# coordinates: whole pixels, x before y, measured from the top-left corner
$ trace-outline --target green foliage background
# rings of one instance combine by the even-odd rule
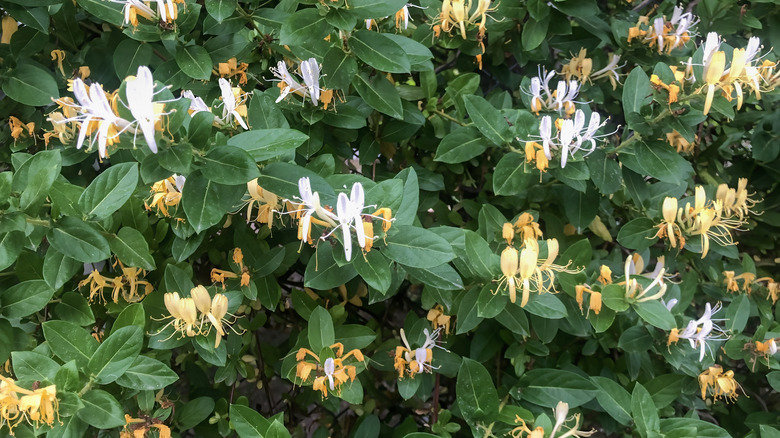
[[[703,115],[702,66],[692,66],[698,82],[685,84],[676,104],[649,79],[654,73],[668,84],[675,78],[668,67],[702,63],[701,40],[714,30],[732,47],[745,47],[750,36],[759,36],[768,60],[775,60],[780,42],[777,5],[770,1],[703,0],[689,5],[699,20],[687,45],[663,55],[626,35],[642,14],[671,17],[674,2],[504,0],[493,5],[482,37],[474,19],[460,32],[435,34],[442,4],[437,0],[415,2],[408,28],[397,28],[394,16],[406,0],[185,0],[173,24],[139,18],[139,26],[124,25],[123,5],[103,0],[5,0],[0,8],[20,24],[8,43],[0,45],[1,119],[34,123],[33,134],[13,135],[8,123],[0,129],[0,360],[9,361],[2,373],[28,388],[56,384],[60,420],[36,429],[24,421],[13,430],[16,436],[117,436],[129,416],[170,427],[174,436],[355,437],[505,436],[523,420],[549,437],[556,421],[552,410],[561,400],[581,416],[580,430],[596,429],[599,436],[780,436],[780,363],[755,351],[755,343],[780,336],[777,310],[763,281],[735,294],[727,292],[724,270],[777,278],[780,181],[780,115],[771,80],[759,100],[747,94],[741,110],[717,92],[709,115]],[[152,154],[139,134],[123,133],[106,160],[97,161],[97,150],[42,137],[54,128],[48,118],[81,65],[108,91],[119,89],[121,114],[126,78],[147,65],[158,83],[156,101],[168,100],[165,130],[157,133],[158,153]],[[594,153],[571,157],[565,168],[554,157],[543,175],[525,158],[524,141],[538,136],[539,117],[530,111],[529,84],[540,68],[559,69],[584,47],[597,70],[609,62],[608,52],[621,55],[617,88],[604,79],[583,83],[576,107],[609,119]],[[276,215],[272,228],[245,220],[246,183],[256,178],[261,188],[295,201],[300,177],[309,177],[323,204],[336,207],[337,194],[361,182],[368,204],[391,208],[394,222],[385,234],[376,220],[374,249],[362,256],[354,241],[352,261],[343,257],[341,232],[319,241],[323,228],[315,225],[314,246],[300,245],[292,215]],[[711,200],[721,182],[736,188],[739,178],[749,178],[748,191],[758,204],[729,247],[713,243],[705,258],[695,236],[680,250],[655,237],[665,196],[691,200],[696,186],[703,185]],[[556,275],[556,294],[533,294],[523,309],[498,286],[503,224],[531,212],[547,238],[557,238],[562,249],[557,263],[582,270]],[[621,285],[605,291],[602,312],[582,311],[575,300],[577,284],[595,283],[603,264],[621,278],[625,259],[636,251],[651,265],[662,255],[670,278],[664,300],[679,299],[671,311],[658,301],[637,302],[624,298]],[[163,328],[165,291],[186,295],[199,283],[228,297],[230,313],[239,313],[232,332],[215,348],[215,335],[179,338]],[[334,341],[365,354],[356,379],[324,398],[294,376],[299,347],[325,353]],[[217,66],[231,58],[247,64],[247,129],[212,125],[211,115],[189,114],[181,90],[191,90],[220,112]],[[114,278],[114,260],[142,269],[153,291],[138,303],[87,301],[82,264],[110,260],[101,273]],[[402,327],[414,347],[423,344],[427,312],[438,304],[454,325],[433,351],[433,372],[399,380],[392,363]],[[327,110],[293,94],[282,100],[269,68],[286,59],[293,65],[313,57],[322,67],[321,87],[335,91]],[[669,331],[699,317],[705,304],[720,301],[729,341],[710,343],[703,361],[686,340],[667,346]],[[145,211],[151,185],[176,173],[188,177],[172,219]],[[716,363],[733,372],[741,388],[735,403],[701,397],[698,374]],[[231,256],[240,247],[251,281],[211,284],[211,269],[239,272]],[[674,130],[696,145],[691,154],[677,153],[664,136]],[[50,53],[56,49],[65,53],[62,73]]]

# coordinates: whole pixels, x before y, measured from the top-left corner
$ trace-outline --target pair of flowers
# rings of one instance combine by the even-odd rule
[[[389,209],[381,208],[373,214],[364,215],[363,211],[366,207],[364,190],[362,184],[354,183],[349,196],[341,192],[338,197],[335,214],[321,205],[318,192],[312,192],[310,180],[307,176],[299,179],[298,183],[301,203],[297,203],[297,209],[290,212],[299,220],[298,237],[302,242],[313,243],[311,237],[311,228],[313,223],[333,228],[321,238],[326,239],[338,229],[342,229],[342,243],[344,248],[346,261],[350,261],[352,256],[352,245],[351,230],[355,231],[358,244],[363,250],[367,251],[371,249],[374,238],[373,227],[373,219],[381,219],[384,232],[390,229],[393,220]]]
[[[58,408],[59,404],[56,393],[56,386],[52,385],[31,390],[19,387],[15,381],[10,378],[0,375],[0,427],[7,423],[12,436],[13,428],[24,420],[39,427],[44,423],[49,426],[53,425],[55,417],[59,418]]]
[[[229,81],[224,78],[219,78],[218,83],[221,95],[222,116],[214,116],[214,125],[218,127],[233,127],[235,122],[239,124],[244,130],[250,129],[243,119],[247,116],[247,108],[246,103],[248,99],[248,94],[243,92],[240,87],[232,87]],[[190,104],[189,113],[192,115],[199,112],[211,112],[211,108],[206,104],[201,97],[196,96],[189,90],[182,90],[181,97],[190,99]]]
[[[683,8],[680,6],[675,6],[673,10],[673,14],[670,20],[666,20],[666,16],[656,17],[651,27],[648,16],[641,16],[635,26],[629,29],[627,41],[630,44],[633,39],[639,39],[642,43],[647,44],[650,48],[657,47],[658,53],[665,53],[670,54],[673,50],[684,45],[691,37],[691,27],[700,21],[690,12],[683,13]]]
[[[538,169],[543,172],[549,167],[549,162],[553,157],[552,151],[560,152],[561,168],[565,168],[570,156],[581,150],[585,151],[585,157],[596,149],[596,140],[613,134],[597,135],[597,131],[607,123],[607,121],[602,122],[599,113],[593,112],[587,125],[585,121],[586,117],[582,110],[576,109],[573,119],[565,119],[559,118],[554,121],[556,132],[553,136],[553,122],[551,116],[547,115],[542,117],[539,126],[539,136],[532,136],[534,140],[525,142],[526,162],[535,162]],[[590,144],[589,149],[586,144]]]
[[[225,316],[233,316],[228,313],[228,299],[224,294],[216,293],[212,299],[205,287],[200,285],[190,290],[190,297],[181,298],[177,291],[164,294],[164,302],[169,314],[161,320],[173,319],[159,330],[158,334],[170,326],[174,328],[174,334],[179,333],[181,337],[208,336],[212,328],[216,330],[217,334],[214,348],[218,348],[222,338],[226,333],[225,328],[232,329],[231,325],[235,320],[228,320]]]
[[[165,102],[154,102],[155,86],[151,71],[145,66],[139,66],[136,76],[125,78],[127,102],[121,102],[131,113],[133,120],[128,120],[118,115],[117,102],[120,101],[116,93],[107,94],[99,83],[93,83],[88,87],[80,77],[73,80],[73,92],[78,104],[68,97],[56,101],[66,115],[71,113],[71,117],[52,119],[54,124],[78,123],[80,128],[76,147],[80,149],[88,135],[92,138],[90,145],[97,141],[100,158],[108,157],[107,147],[119,142],[119,135],[126,131],[136,136],[140,132],[152,152],[156,153],[158,148],[155,138],[155,131],[162,131],[162,116],[169,114],[164,112]]]
[[[301,61],[299,65],[298,74],[304,84],[299,83],[289,72],[285,61],[278,61],[276,68],[272,67],[269,69],[272,73],[279,81],[277,85],[281,91],[279,96],[276,101],[278,103],[291,93],[301,96],[304,100],[308,97],[311,101],[313,105],[318,106],[321,101],[326,110],[333,97],[333,90],[328,90],[320,87],[319,83],[321,74],[320,66],[314,57]]]
[[[360,350],[354,349],[344,355],[344,344],[336,343],[328,347],[332,357],[321,357],[310,350],[305,348],[300,348],[296,355],[297,364],[296,369],[296,375],[303,383],[307,383],[314,372],[315,374],[312,388],[316,391],[321,391],[323,398],[327,397],[329,389],[332,393],[340,394],[342,385],[355,380],[357,373],[356,362],[364,362],[365,358]],[[307,356],[314,361],[306,360]]]

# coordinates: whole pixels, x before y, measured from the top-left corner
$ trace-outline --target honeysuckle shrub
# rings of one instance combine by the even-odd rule
[[[777,302],[780,162],[776,6],[772,1],[626,2],[621,1],[345,0],[7,0],[1,3],[0,100],[0,311],[0,434],[4,436],[393,437],[741,436],[780,436]]]

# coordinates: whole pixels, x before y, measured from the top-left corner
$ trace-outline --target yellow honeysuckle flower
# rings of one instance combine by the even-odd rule
[[[441,328],[443,328],[446,335],[449,335],[451,320],[451,316],[444,313],[444,309],[441,304],[437,304],[437,305],[430,309],[427,314],[426,319],[431,322],[434,330]]]
[[[296,354],[296,359],[298,363],[296,367],[296,375],[304,384],[308,382],[313,372],[316,374],[312,382],[312,389],[321,392],[323,399],[327,397],[329,389],[332,393],[340,394],[342,385],[355,380],[357,373],[357,368],[354,364],[344,365],[351,358],[358,362],[364,362],[365,358],[360,350],[354,349],[344,355],[344,346],[340,342],[327,347],[332,350],[335,357],[330,357],[322,361],[318,355],[306,348],[300,348]],[[315,361],[314,362],[306,360],[307,356]]]
[[[682,134],[675,130],[671,132],[666,134],[666,140],[671,146],[675,147],[678,153],[692,154],[694,150],[696,144],[698,140],[698,136],[695,135],[694,142],[690,142],[683,137]]]
[[[399,374],[399,379],[403,379],[405,371],[412,379],[417,374],[425,372],[431,373],[433,369],[438,368],[432,365],[433,351],[433,347],[444,348],[436,345],[440,332],[440,327],[430,333],[427,328],[423,331],[425,335],[425,342],[418,348],[412,349],[407,339],[403,327],[400,334],[403,346],[396,346],[394,362],[394,367]]]
[[[165,217],[171,217],[168,207],[177,207],[181,200],[182,190],[187,178],[181,175],[173,174],[171,177],[158,181],[152,185],[150,191],[152,195],[143,202],[146,210],[156,209],[158,213]]]
[[[682,233],[681,227],[675,222],[678,215],[678,199],[671,197],[666,197],[663,202],[662,212],[664,220],[661,224],[657,225],[659,229],[655,236],[656,237],[661,239],[668,238],[672,248],[677,248],[677,243],[679,242],[681,250],[685,245],[685,239]]]
[[[9,116],[9,124],[11,131],[11,135],[13,139],[14,137],[14,142],[23,136],[35,139],[34,131],[35,127],[35,123],[31,122],[24,124],[21,120],[14,116]]]
[[[52,426],[56,418],[59,422],[58,402],[55,385],[28,390],[19,386],[10,378],[0,375],[0,427],[7,423],[11,435],[13,435],[13,428],[23,420],[40,428],[44,423],[48,426]]]
[[[600,291],[595,291],[589,288],[590,287],[586,284],[581,285],[575,285],[575,298],[582,313],[583,312],[584,294],[586,292],[590,294],[589,304],[588,311],[593,310],[595,314],[599,314],[601,310],[602,306],[602,295]]]
[[[248,82],[246,71],[249,65],[244,62],[238,63],[236,58],[234,56],[223,63],[218,63],[217,68],[213,72],[221,77],[228,77],[239,76],[239,85],[244,85]]]
[[[247,182],[247,187],[249,199],[245,201],[247,208],[247,221],[254,220],[263,224],[267,224],[269,229],[272,228],[274,213],[281,208],[281,200],[277,195],[264,189],[257,184],[257,179]],[[257,207],[257,213],[255,219],[252,219],[253,207]]]
[[[18,22],[14,18],[9,15],[7,15],[2,18],[1,24],[2,30],[2,35],[0,38],[0,44],[10,44],[11,38],[14,33],[18,30]]]
[[[605,265],[601,265],[600,270],[600,274],[598,278],[596,279],[603,285],[607,285],[612,284],[612,273],[611,269],[607,266]]]
[[[707,90],[703,114],[708,114],[713,100],[715,88],[719,83],[725,69],[725,52],[721,51],[717,51],[712,56],[712,58],[706,68],[704,74],[704,80],[706,84]]]
[[[174,332],[171,337],[178,333],[183,337],[208,336],[213,327],[217,333],[214,349],[219,347],[222,337],[226,335],[225,327],[237,334],[244,333],[237,331],[231,326],[238,318],[228,312],[228,301],[226,296],[218,293],[212,298],[204,287],[199,285],[191,289],[189,298],[181,298],[177,291],[164,294],[164,303],[170,315],[156,320],[160,321],[172,319],[156,333],[159,334],[169,326],[173,326]],[[233,318],[227,320],[226,315]]]
[[[539,251],[538,242],[533,238],[524,239],[524,244],[521,251],[509,246],[502,252],[500,264],[503,276],[498,281],[498,285],[494,293],[498,293],[506,283],[511,303],[516,302],[516,289],[522,287],[521,307],[525,307],[532,291],[540,294],[555,291],[554,286],[555,272],[566,272],[573,273],[578,271],[567,270],[568,264],[564,267],[553,263],[558,254],[558,243],[556,239],[547,239],[547,246],[548,256],[543,260],[539,260]]]
[[[742,388],[734,378],[734,374],[732,370],[723,372],[723,368],[719,365],[715,365],[710,367],[699,375],[699,381],[702,399],[706,399],[708,392],[712,395],[713,401],[717,401],[721,397],[727,401],[736,401],[738,394],[737,390]]]

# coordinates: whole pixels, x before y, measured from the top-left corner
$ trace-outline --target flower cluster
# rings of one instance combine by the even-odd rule
[[[506,247],[502,252],[500,262],[502,277],[498,280],[498,285],[494,293],[498,293],[502,288],[507,286],[511,303],[516,303],[516,292],[519,287],[522,291],[520,307],[525,307],[530,297],[531,292],[541,293],[556,292],[554,286],[555,272],[562,272],[573,273],[577,271],[568,270],[568,263],[565,267],[553,263],[559,252],[559,247],[557,239],[547,239],[547,257],[543,260],[539,260],[539,244],[536,238],[528,238],[523,241],[522,249],[519,251],[511,245]]]
[[[328,90],[320,87],[320,66],[314,57],[307,60],[301,61],[297,73],[302,80],[304,84],[299,83],[288,71],[287,64],[283,61],[279,61],[276,67],[270,67],[272,73],[279,81],[277,85],[281,89],[280,96],[276,99],[277,104],[291,93],[296,94],[302,97],[305,102],[307,96],[311,101],[313,105],[318,106],[321,101],[325,110],[333,100],[333,90]]]
[[[561,168],[565,168],[569,157],[574,155],[579,150],[585,151],[585,157],[596,149],[596,140],[612,134],[596,135],[597,131],[607,123],[607,121],[601,122],[601,116],[596,112],[592,113],[587,127],[585,123],[585,113],[579,109],[575,111],[573,119],[565,119],[559,118],[555,120],[556,134],[552,135],[552,119],[549,115],[542,117],[539,126],[539,136],[534,136],[536,140],[530,141],[525,141],[526,162],[535,162],[537,169],[544,173],[549,166],[549,161],[553,158],[552,151],[560,152]],[[589,143],[589,148],[583,148]]]
[[[243,85],[247,84],[248,80],[246,72],[250,64],[244,62],[238,63],[237,59],[234,56],[223,63],[218,63],[217,68],[213,70],[214,74],[218,75],[222,78],[226,77],[230,78],[235,76],[239,77],[238,84]]]
[[[256,221],[262,224],[267,224],[269,229],[272,228],[274,213],[282,207],[281,200],[276,194],[264,189],[258,185],[257,178],[247,182],[248,198],[244,199],[244,203],[247,207],[247,221]],[[257,209],[255,218],[252,220],[254,207]]]
[[[625,284],[625,295],[626,299],[639,303],[659,299],[663,297],[666,291],[667,287],[664,281],[664,275],[666,271],[663,257],[659,257],[653,271],[649,273],[641,274],[644,269],[644,261],[640,255],[635,253],[627,258],[624,267],[624,279],[618,284]],[[630,278],[638,275],[648,278],[652,281],[647,287],[643,287],[636,278]],[[650,294],[657,286],[659,291]]]
[[[550,88],[550,82],[556,73],[555,71],[547,72],[546,70],[540,69],[538,76],[531,78],[531,83],[530,88],[527,93],[531,96],[531,111],[538,115],[542,111],[555,111],[563,115],[568,118],[575,112],[575,103],[580,103],[575,100],[579,92],[581,86],[576,80],[568,79],[558,82],[556,88],[553,92]]]
[[[111,298],[114,303],[118,303],[120,295],[128,303],[133,303],[140,302],[143,298],[154,290],[153,285],[146,280],[139,278],[146,276],[146,271],[140,268],[134,267],[125,267],[118,259],[114,265],[115,268],[118,265],[122,274],[113,278],[102,276],[97,269],[92,269],[86,278],[78,283],[78,289],[88,285],[90,289],[89,301],[93,302],[97,300],[105,304],[107,302],[103,294],[104,288],[112,288]]]
[[[727,100],[732,101],[736,94],[737,102],[737,110],[741,108],[743,101],[743,88],[747,88],[754,93],[757,99],[761,99],[761,92],[772,91],[775,83],[774,72],[777,63],[766,60],[760,63],[761,57],[759,53],[762,47],[758,37],[750,37],[746,48],[734,48],[729,68],[726,68],[726,53],[720,49],[721,39],[716,32],[710,32],[707,36],[703,49],[703,77],[699,79],[705,83],[697,92],[702,92],[705,87],[707,91],[703,112],[706,116],[709,112],[716,89],[720,89]]]
[[[139,15],[144,18],[155,23],[162,22],[172,25],[178,16],[178,8],[175,4],[185,4],[184,0],[155,0],[157,5],[157,10],[152,9],[149,1],[135,0],[110,0],[114,3],[123,4],[124,22],[125,25],[131,24],[133,27],[137,27],[139,23],[138,17]]]
[[[394,367],[399,374],[399,379],[403,379],[405,371],[412,379],[417,374],[425,372],[431,372],[435,368],[432,364],[433,354],[433,347],[444,348],[437,345],[436,343],[442,329],[438,328],[431,333],[427,328],[423,330],[425,336],[425,340],[419,348],[412,349],[406,337],[403,327],[399,332],[404,346],[396,346],[394,362]]]
[[[466,29],[467,25],[474,25],[478,26],[478,34],[480,39],[484,36],[486,28],[485,28],[488,12],[492,11],[496,8],[490,8],[491,0],[478,0],[474,11],[472,12],[473,0],[443,0],[442,8],[438,19],[439,23],[434,26],[434,33],[438,36],[442,30],[447,33],[451,33],[455,28],[459,29],[462,38],[467,40]]]
[[[56,125],[70,124],[73,132],[78,125],[79,131],[76,147],[80,149],[87,136],[91,136],[90,147],[97,141],[100,159],[108,157],[107,147],[119,143],[119,135],[125,132],[133,134],[135,140],[140,131],[152,153],[157,153],[156,131],[163,131],[163,117],[169,113],[164,112],[165,102],[154,102],[155,86],[151,71],[146,66],[139,66],[136,76],[130,76],[125,79],[127,103],[122,102],[116,92],[109,94],[104,91],[102,85],[95,83],[87,87],[81,78],[76,78],[73,82],[73,92],[78,104],[68,97],[55,100],[65,117],[56,116],[49,119]],[[130,111],[135,120],[127,120],[119,116],[117,108],[119,102]],[[58,135],[63,139],[68,139],[68,128],[61,128]],[[96,139],[92,136],[97,132]]]
[[[444,333],[447,335],[449,334],[451,326],[451,316],[444,313],[444,309],[441,304],[437,304],[437,305],[430,309],[427,314],[426,319],[431,322],[432,326],[434,330],[440,329],[444,329]]]
[[[582,415],[578,414],[568,417],[569,409],[568,403],[560,401],[553,410],[554,416],[556,421],[549,435],[550,438],[581,437],[587,437],[596,433],[596,430],[585,431],[579,430]],[[545,438],[544,430],[540,425],[533,430],[530,430],[523,419],[517,414],[514,422],[521,425],[511,430],[510,435],[514,438],[519,438],[523,437],[532,438]],[[567,423],[574,421],[574,426],[567,425]],[[560,432],[564,432],[560,435],[556,435]]]
[[[237,266],[239,273],[213,268],[210,273],[211,281],[215,283],[220,283],[223,290],[226,288],[225,283],[226,279],[235,279],[240,277],[240,286],[248,286],[250,281],[249,269],[243,264],[243,251],[239,248],[234,248],[232,257],[233,263]]]
[[[588,293],[590,297],[588,307],[588,314],[591,309],[597,316],[600,312],[602,307],[602,295],[601,290],[593,290],[589,284],[581,284],[575,286],[575,299],[579,306],[581,312],[583,312],[584,294]],[[603,264],[600,268],[600,274],[597,280],[602,287],[613,283],[611,269],[607,266]]]
[[[342,229],[342,241],[347,261],[351,261],[352,253],[352,245],[351,230],[355,231],[358,244],[367,253],[372,248],[374,239],[373,219],[378,219],[382,221],[382,226],[384,233],[389,230],[393,221],[390,209],[380,208],[372,214],[364,214],[365,204],[363,186],[359,183],[354,183],[349,197],[344,193],[340,193],[337,200],[336,213],[334,214],[330,208],[324,208],[320,203],[319,194],[312,191],[309,178],[303,177],[299,181],[300,202],[285,200],[293,204],[293,208],[289,212],[298,222],[298,237],[302,242],[312,244],[311,229],[313,224],[333,228],[321,238],[326,239],[338,229]]]
[[[170,428],[166,425],[162,423],[159,419],[142,415],[142,418],[135,418],[125,413],[125,424],[119,436],[121,438],[143,438],[149,436],[157,436],[160,438],[171,438],[171,433]],[[157,435],[150,434],[152,429],[157,429]]]
[[[41,427],[44,423],[49,426],[53,425],[56,416],[59,420],[59,402],[57,398],[56,386],[52,385],[29,390],[18,386],[16,382],[10,378],[0,375],[0,428],[7,423],[12,436],[14,427],[24,420],[36,427]]]
[[[566,81],[571,81],[573,77],[578,81],[583,83],[586,81],[592,82],[594,80],[605,78],[609,80],[612,86],[613,90],[616,89],[620,76],[617,70],[626,64],[618,65],[621,56],[613,53],[609,53],[609,61],[605,67],[593,72],[593,60],[587,57],[587,49],[581,48],[577,56],[575,56],[567,63],[561,67],[561,74]]]
[[[658,53],[665,53],[669,54],[675,49],[683,46],[691,39],[691,27],[698,23],[698,19],[694,15],[689,12],[683,13],[683,8],[679,6],[675,6],[673,12],[672,18],[667,21],[666,16],[658,17],[653,20],[652,26],[650,25],[648,16],[641,16],[635,26],[629,29],[627,40],[629,44],[636,39],[652,48],[657,47]]]
[[[169,207],[177,208],[181,200],[182,192],[186,179],[184,176],[173,174],[172,176],[154,183],[150,190],[151,194],[144,202],[145,209],[149,211],[155,209],[157,213],[165,217],[171,217],[172,215],[169,211]]]
[[[710,367],[698,376],[702,399],[706,399],[708,391],[715,401],[722,397],[728,401],[736,401],[738,395],[737,390],[742,388],[734,377],[734,372],[731,370],[723,372],[723,368],[719,365],[715,365]]]
[[[667,346],[677,342],[681,339],[687,339],[693,349],[700,348],[700,354],[699,361],[703,361],[707,347],[711,349],[707,344],[707,341],[724,341],[729,338],[728,334],[719,326],[714,321],[724,321],[724,319],[713,319],[712,316],[721,310],[722,306],[718,302],[713,308],[710,303],[706,303],[704,313],[699,319],[691,320],[685,328],[681,330],[676,328],[672,329],[668,337]]]
[[[311,388],[316,391],[321,391],[323,398],[327,397],[329,389],[332,393],[340,394],[342,384],[356,380],[357,370],[355,364],[345,364],[351,360],[357,362],[364,362],[365,358],[360,350],[354,349],[344,355],[344,346],[340,342],[327,347],[332,351],[333,357],[328,357],[323,360],[316,354],[307,348],[300,348],[296,355],[297,364],[296,369],[296,375],[305,385],[315,372]],[[315,361],[306,361],[307,356]]]
[[[243,92],[240,87],[232,87],[229,81],[224,78],[220,77],[218,81],[221,93],[219,106],[222,106],[222,117],[214,115],[213,126],[224,128],[234,128],[236,123],[246,130],[250,129],[243,119],[247,116],[247,106],[248,94]],[[190,107],[188,111],[191,115],[201,112],[211,112],[211,108],[205,104],[202,98],[196,96],[189,90],[183,90],[180,96],[190,100]]]
[[[666,197],[663,202],[662,211],[663,221],[657,226],[659,229],[655,236],[662,239],[668,239],[672,248],[684,248],[688,236],[700,236],[702,245],[702,259],[708,254],[710,239],[722,246],[735,245],[730,229],[736,230],[747,221],[747,215],[756,203],[746,191],[747,179],[740,178],[737,189],[730,189],[727,185],[723,184],[719,187],[714,201],[707,199],[703,186],[697,186],[695,190],[695,199],[693,207],[688,201],[684,207],[678,208],[678,199],[671,197]]]
[[[159,334],[170,326],[175,330],[171,337],[177,333],[182,337],[208,336],[213,327],[217,332],[216,340],[214,348],[218,347],[226,333],[225,328],[235,331],[231,326],[235,321],[235,317],[228,313],[228,299],[224,294],[216,293],[212,299],[205,287],[199,285],[191,289],[189,297],[181,298],[177,292],[169,292],[164,295],[164,302],[169,314],[160,320],[173,319],[156,333]],[[231,321],[226,316],[233,317]]]

